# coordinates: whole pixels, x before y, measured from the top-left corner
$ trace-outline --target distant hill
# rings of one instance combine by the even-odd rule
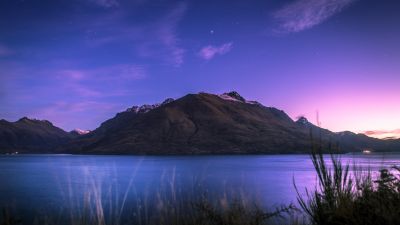
[[[338,147],[340,151],[345,152],[360,152],[364,150],[370,150],[380,152],[385,152],[400,151],[400,140],[384,140],[370,137],[364,134],[357,134],[349,131],[337,132],[333,132],[329,130],[321,128],[311,123],[304,117],[301,117],[295,122],[299,125],[305,129],[308,129],[313,140],[317,142],[321,139],[327,149],[327,145]]]
[[[98,128],[93,131],[76,130],[68,132],[56,127],[48,121],[34,120],[25,117],[15,122],[0,121],[0,152],[48,153],[105,154],[264,154],[309,153],[314,142],[321,142],[326,150],[331,145],[339,146],[341,152],[359,152],[365,149],[376,151],[400,151],[400,140],[383,140],[369,137],[363,134],[356,134],[348,131],[335,133],[312,124],[305,117],[300,117],[297,121],[293,121],[284,111],[271,107],[267,107],[255,101],[248,101],[236,92],[231,92],[218,95],[206,93],[190,94],[176,100],[170,98],[159,104],[138,106],[134,106],[106,121]]]
[[[9,122],[4,120],[0,120],[0,153],[9,153],[13,152],[30,153],[42,153],[53,152],[55,148],[63,144],[72,139],[72,135],[59,128],[54,126],[51,122],[44,120],[35,120],[24,117],[15,122]]]

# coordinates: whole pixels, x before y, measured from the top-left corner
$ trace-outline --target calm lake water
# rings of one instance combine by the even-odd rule
[[[60,213],[81,207],[85,200],[94,198],[101,199],[101,204],[125,209],[139,207],[161,199],[175,198],[198,197],[204,194],[213,199],[244,197],[250,199],[256,199],[258,203],[266,207],[274,207],[283,204],[296,203],[296,194],[293,184],[293,178],[301,191],[307,187],[312,189],[315,185],[315,175],[309,155],[268,155],[224,156],[101,156],[67,155],[2,155],[0,158],[0,208],[6,207],[11,208],[24,215],[28,215],[52,210]],[[393,165],[400,165],[400,154],[391,154],[347,155],[341,155],[342,160],[351,163],[355,162],[365,168],[370,167],[372,171],[377,171],[381,168]]]

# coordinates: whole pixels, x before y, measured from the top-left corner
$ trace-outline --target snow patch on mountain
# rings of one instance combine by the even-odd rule
[[[77,133],[75,134],[83,135],[87,134],[91,132],[90,130],[75,129],[71,132]]]
[[[224,94],[219,95],[219,97],[225,100],[231,101],[242,102],[244,101],[241,101],[224,93]]]
[[[165,100],[160,104],[161,103],[151,104],[145,104],[141,106],[134,106],[125,110],[128,112],[133,112],[138,114],[142,113],[146,113],[150,111],[163,105],[169,104],[170,103],[174,101],[174,99],[172,98],[168,98]]]
[[[237,102],[251,104],[262,106],[262,104],[256,101],[249,101],[242,97],[239,93],[235,91],[230,91],[232,92],[225,93],[218,95],[221,98],[228,101],[232,101]]]
[[[176,101],[172,98],[168,98],[164,100],[165,101],[161,103],[161,105],[165,105],[170,103],[174,101]]]
[[[246,101],[247,104],[251,104],[260,106],[264,106],[262,104],[257,101]]]

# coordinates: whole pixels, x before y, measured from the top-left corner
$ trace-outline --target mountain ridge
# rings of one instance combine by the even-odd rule
[[[57,153],[94,154],[272,154],[295,153],[309,153],[313,142],[310,136],[320,140],[325,147],[331,143],[340,145],[342,152],[359,152],[366,148],[378,151],[393,151],[400,150],[400,140],[394,140],[386,141],[351,132],[333,132],[319,127],[311,123],[304,117],[299,117],[296,122],[288,116],[284,111],[273,107],[267,107],[255,101],[249,101],[234,91],[218,95],[201,92],[197,94],[189,94],[177,99],[167,99],[161,103],[150,105],[134,106],[116,114],[113,118],[105,121],[95,130],[88,132],[66,132],[56,127],[48,121],[31,120],[27,118],[22,118],[15,122],[0,122],[0,147],[5,146],[6,138],[3,123],[15,124],[19,123],[35,125],[37,130],[47,127],[49,131],[47,136],[39,132],[38,139],[47,144],[38,145]],[[36,139],[26,145],[27,151],[37,152],[38,146],[33,145],[39,143]],[[18,146],[19,139],[15,138],[10,148]],[[33,130],[26,128],[28,133]]]
[[[102,123],[100,127],[95,130],[90,134],[74,140],[68,151],[101,154],[110,152],[122,154],[249,154],[271,153],[275,154],[288,153],[308,153],[311,149],[310,132],[315,137],[322,136],[322,140],[327,147],[329,142],[340,143],[344,152],[359,151],[371,146],[379,151],[385,150],[392,151],[398,146],[384,145],[381,140],[371,138],[353,133],[347,133],[343,135],[339,135],[326,129],[321,128],[307,121],[307,127],[299,123],[302,121],[294,121],[282,110],[257,104],[252,101],[248,101],[236,92],[231,92],[218,95],[201,92],[197,94],[189,94],[163,105],[158,105],[152,109],[142,113],[127,111],[119,113],[113,118]],[[355,139],[357,143],[352,143]]]
[[[9,122],[5,120],[0,120],[0,153],[20,152],[23,153],[49,153],[53,152],[53,149],[67,142],[73,138],[69,133],[55,126],[47,120],[30,119],[26,117],[24,117],[14,122]]]

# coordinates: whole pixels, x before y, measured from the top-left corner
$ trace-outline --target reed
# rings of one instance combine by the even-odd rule
[[[198,182],[194,182],[189,190],[180,187],[175,178],[175,171],[168,175],[163,175],[161,184],[155,192],[136,194],[135,179],[133,175],[124,193],[120,193],[117,182],[109,186],[86,173],[88,188],[84,194],[77,193],[72,184],[66,186],[64,202],[69,206],[64,208],[44,210],[44,213],[35,215],[35,218],[30,221],[16,219],[18,214],[5,210],[0,218],[0,225],[34,224],[41,225],[123,225],[127,224],[136,225],[256,225],[283,224],[297,210],[293,205],[283,206],[270,210],[266,210],[259,206],[250,195],[242,194],[238,196],[237,191],[232,190],[221,193],[207,192]]]
[[[396,225],[400,224],[400,185],[399,168],[394,166],[387,169],[383,169],[379,171],[379,175],[374,179],[370,170],[364,170],[354,165],[351,174],[349,171],[350,166],[342,163],[338,155],[330,154],[330,160],[333,167],[328,167],[322,151],[313,151],[311,157],[318,180],[318,185],[313,191],[306,190],[306,195],[302,197],[296,185],[294,185],[298,195],[298,202],[308,222],[313,225],[337,225],[341,224],[364,225]]]

